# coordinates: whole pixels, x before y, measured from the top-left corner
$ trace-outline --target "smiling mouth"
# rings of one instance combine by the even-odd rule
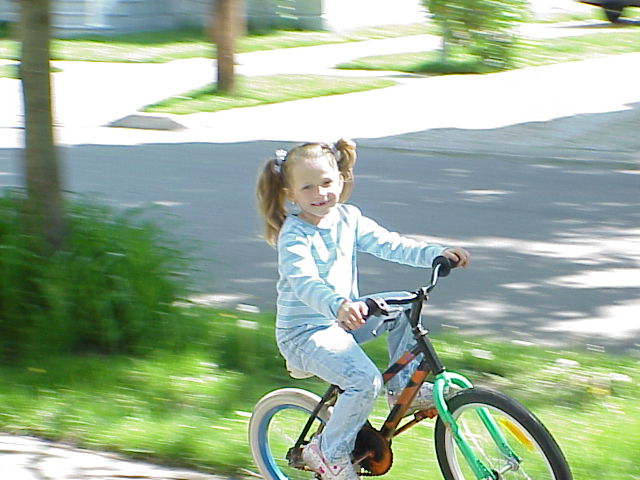
[[[323,206],[329,203],[327,202],[329,201],[324,201],[322,202],[312,203],[313,206],[318,207]]]

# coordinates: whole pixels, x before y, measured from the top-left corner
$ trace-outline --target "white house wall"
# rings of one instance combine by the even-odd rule
[[[52,0],[52,27],[56,36],[68,36],[90,33],[100,33],[109,34],[172,29],[188,26],[204,26],[212,8],[212,0]],[[303,29],[341,30],[371,25],[399,24],[421,22],[425,17],[420,0],[245,0],[245,9],[249,26],[258,29],[267,29],[279,27],[291,27]],[[17,0],[0,0],[0,20],[17,21]]]
[[[342,30],[366,26],[417,23],[426,19],[425,10],[420,1],[411,0],[323,0],[324,5],[323,12],[325,23],[324,28],[331,30]]]

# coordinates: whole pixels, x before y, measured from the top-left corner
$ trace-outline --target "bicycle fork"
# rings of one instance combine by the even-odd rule
[[[444,396],[446,386],[453,384],[465,388],[472,388],[473,386],[467,378],[461,375],[444,371],[435,376],[434,389],[434,401],[438,414],[452,432],[455,443],[478,480],[499,480],[503,474],[509,471],[518,469],[521,460],[509,445],[494,419],[486,408],[482,407],[476,408],[476,412],[482,423],[500,451],[507,458],[506,465],[498,471],[489,470],[473,451],[468,442],[461,433],[458,424],[449,411]]]
[[[423,362],[429,370],[434,373],[434,403],[439,416],[451,431],[457,446],[471,469],[478,480],[499,480],[506,471],[518,469],[521,460],[509,445],[499,429],[495,421],[487,409],[481,407],[476,409],[479,418],[500,451],[508,461],[500,471],[491,471],[478,457],[462,434],[456,421],[450,413],[444,397],[445,388],[452,384],[466,389],[473,388],[473,384],[465,377],[459,374],[448,372],[438,357],[428,336],[428,331],[422,328],[419,318],[420,307],[412,310],[410,320],[414,335],[418,343],[417,349],[424,354]]]

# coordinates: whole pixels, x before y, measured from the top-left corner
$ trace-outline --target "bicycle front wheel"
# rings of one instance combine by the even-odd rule
[[[448,403],[449,409],[459,428],[460,433],[478,458],[492,473],[494,478],[509,480],[525,479],[544,480],[571,480],[572,476],[565,458],[558,445],[550,433],[536,417],[517,401],[498,392],[483,389],[464,390],[452,397]],[[441,470],[446,480],[475,480],[476,476],[459,449],[450,428],[446,426],[442,419],[438,418],[435,430],[436,453]],[[487,412],[493,419],[498,430],[518,459],[513,458],[503,453],[489,432],[479,415],[480,411]]]
[[[295,444],[311,414],[320,401],[320,397],[305,390],[290,388],[284,388],[265,395],[255,406],[249,424],[249,442],[255,464],[263,478],[267,480],[311,480],[314,476],[314,472],[302,470],[302,465],[296,465],[287,458],[289,451]],[[329,408],[323,406],[313,421],[309,434],[315,433],[320,426],[328,421],[331,413]]]

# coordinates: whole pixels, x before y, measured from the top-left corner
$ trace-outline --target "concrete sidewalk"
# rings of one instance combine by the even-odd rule
[[[198,472],[155,465],[130,459],[120,455],[75,448],[64,444],[54,443],[31,437],[25,437],[0,434],[0,469],[3,479],[12,480],[111,480],[127,478],[135,478],[151,480],[221,480],[226,477],[214,476]]]
[[[174,61],[164,64],[139,64],[84,62],[54,62],[63,71],[53,75],[54,108],[58,142],[62,144],[210,141],[229,142],[262,139],[299,141],[318,138],[327,139],[343,136],[372,138],[443,127],[472,128],[492,128],[525,121],[541,121],[574,114],[617,110],[640,99],[634,79],[638,76],[638,58],[635,54],[485,75],[455,75],[432,78],[388,72],[339,71],[332,68],[338,63],[367,55],[422,51],[437,48],[441,39],[430,34],[406,37],[237,54],[238,73],[242,75],[265,75],[279,73],[310,73],[330,75],[371,75],[391,77],[399,82],[398,86],[372,91],[217,112],[178,116],[166,115],[141,115],[142,121],[135,125],[152,130],[105,128],[113,122],[138,112],[143,106],[208,83],[215,74],[213,61],[201,58]],[[19,80],[0,78],[0,146],[18,148],[22,143],[22,101]],[[546,38],[616,30],[589,23],[579,26],[575,24],[525,25],[522,32],[529,38]],[[607,95],[593,95],[593,87],[615,83],[616,88],[607,89]],[[168,119],[186,128],[180,131],[165,131]]]

